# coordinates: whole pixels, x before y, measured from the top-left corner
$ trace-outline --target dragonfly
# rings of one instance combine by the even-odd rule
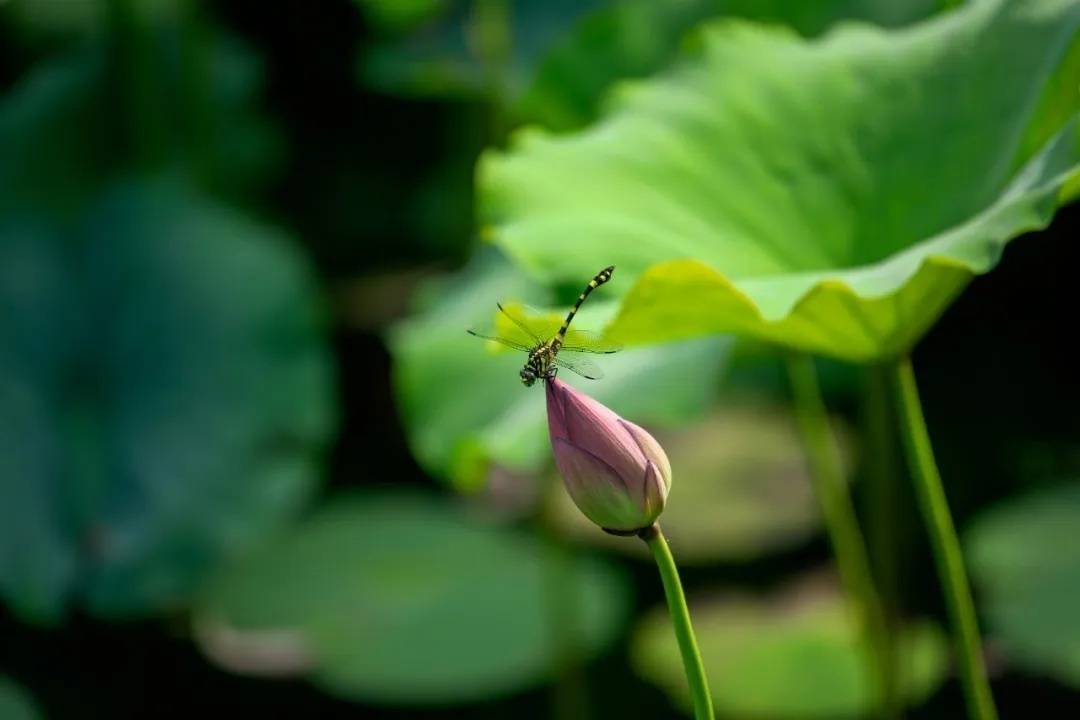
[[[596,363],[580,354],[611,354],[621,349],[621,345],[596,333],[569,327],[575,315],[593,290],[609,281],[614,271],[614,266],[609,266],[598,273],[589,281],[564,320],[529,313],[524,306],[497,303],[500,316],[496,323],[496,330],[484,333],[469,329],[469,334],[528,353],[528,358],[519,375],[524,386],[531,386],[539,379],[552,380],[560,367],[589,379],[600,379],[604,374]]]

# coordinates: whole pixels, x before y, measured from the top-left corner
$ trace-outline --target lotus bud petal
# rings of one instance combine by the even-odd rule
[[[658,442],[642,428],[621,418],[606,406],[555,378],[546,383],[549,432],[556,462],[569,494],[578,507],[591,521],[607,531],[630,534],[650,527],[663,510],[670,487],[672,474],[669,460]]]

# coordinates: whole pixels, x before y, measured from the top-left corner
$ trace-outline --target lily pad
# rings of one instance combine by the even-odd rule
[[[0,526],[0,592],[11,608],[30,620],[58,620],[75,603],[103,616],[136,615],[182,605],[204,576],[224,557],[249,546],[290,518],[309,495],[319,477],[320,459],[335,425],[330,358],[311,269],[287,237],[207,199],[178,181],[130,182],[109,188],[71,228],[54,228],[29,218],[0,218]]]
[[[1075,533],[1080,524],[1080,482],[1073,482],[1025,497],[1009,501],[979,517],[965,535],[967,555],[976,583],[984,595],[981,605],[986,614],[988,629],[1011,661],[1020,667],[1049,676],[1075,687],[1080,687],[1080,619],[1076,611],[1080,588],[1080,555],[1075,550]]]
[[[820,527],[820,514],[808,473],[803,447],[789,411],[780,408],[746,406],[729,408],[683,430],[655,432],[671,461],[674,474],[673,486],[661,521],[681,565],[711,564],[717,561],[744,562],[806,542]],[[556,516],[560,526],[579,538],[644,558],[650,557],[643,543],[629,542],[602,532],[586,520],[564,493],[560,493]]]
[[[467,334],[466,328],[491,325],[497,302],[513,299],[549,306],[552,295],[517,272],[497,252],[483,254],[457,276],[429,284],[420,294],[418,313],[391,332],[391,347],[395,360],[395,387],[414,453],[428,471],[464,489],[479,488],[495,465],[515,471],[538,471],[551,463],[543,388],[523,388],[518,375],[526,356],[515,351],[493,352],[487,344]],[[671,346],[631,350],[599,358],[606,376],[598,382],[575,378],[568,372],[559,375],[627,417],[637,421],[668,425],[687,421],[705,411],[719,384],[730,341],[726,338],[703,338]],[[596,293],[574,321],[577,328],[599,327],[614,308]],[[583,285],[597,268],[584,266],[577,279]],[[618,275],[605,289],[619,282]]]
[[[545,281],[565,281],[581,266],[613,264],[636,281],[609,330],[629,343],[650,343],[729,331],[847,360],[868,361],[907,351],[974,276],[992,269],[1009,239],[1049,223],[1064,184],[1080,171],[1077,87],[1056,81],[1080,27],[1080,4],[1063,0],[983,0],[906,29],[887,31],[864,25],[847,24],[812,42],[787,31],[733,21],[706,23],[687,58],[668,74],[621,89],[608,117],[583,132],[555,137],[534,129],[517,133],[507,153],[489,153],[479,169],[483,215],[495,240],[517,263]]]
[[[715,707],[725,717],[786,719],[827,718],[831,720],[866,716],[873,708],[873,679],[854,622],[835,584],[815,578],[787,589],[775,597],[765,598],[729,593],[710,598],[690,599],[691,612]],[[947,641],[939,629],[927,621],[909,622],[900,633],[899,689],[906,703],[913,706],[925,701],[944,680],[948,663]],[[634,636],[633,661],[639,672],[663,688],[686,710],[690,707],[681,661],[666,608],[656,608],[641,622]]]
[[[629,615],[630,589],[627,578],[610,565],[582,558],[566,559],[532,537],[488,524],[446,500],[415,494],[386,492],[340,496],[303,524],[225,574],[196,613],[198,633],[203,650],[219,664],[238,671],[283,674],[283,668],[309,676],[314,683],[342,697],[393,704],[421,705],[463,702],[518,691],[549,678],[560,650],[559,629],[565,629],[573,652],[589,658],[615,640]],[[567,625],[552,626],[552,593],[573,596]]]
[[[0,718],[7,720],[38,720],[42,715],[26,690],[7,677],[0,675]]]

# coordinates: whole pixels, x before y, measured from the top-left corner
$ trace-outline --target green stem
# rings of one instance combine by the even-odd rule
[[[806,449],[816,496],[819,502],[841,579],[857,618],[875,684],[880,708],[885,709],[888,701],[889,635],[884,612],[873,582],[866,544],[859,527],[854,507],[844,480],[838,449],[830,430],[827,412],[811,357],[804,354],[789,354],[787,358],[787,368],[793,392],[796,417]]]
[[[884,698],[890,717],[901,717],[899,678],[902,672],[895,639],[900,627],[899,561],[900,551],[900,535],[897,520],[901,512],[896,467],[897,460],[895,430],[891,411],[889,378],[878,364],[864,368],[864,389],[862,395],[862,421],[864,452],[863,474],[867,495],[866,533],[873,577],[884,618],[887,642],[883,656]]]
[[[689,612],[673,556],[658,523],[640,532],[640,537],[648,544],[659,570],[690,690],[696,720],[710,720],[714,718],[712,704],[704,668],[692,627]]]
[[[961,551],[934,456],[920,401],[910,357],[905,356],[896,361],[893,385],[902,420],[901,429],[921,513],[928,532],[939,578],[942,585],[954,637],[959,673],[970,717],[979,720],[995,720],[997,716],[984,663],[974,604],[963,563]]]

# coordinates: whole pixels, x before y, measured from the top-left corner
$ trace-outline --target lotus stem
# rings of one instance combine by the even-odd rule
[[[901,431],[921,513],[927,529],[939,579],[941,583],[952,628],[959,674],[970,717],[979,720],[996,720],[997,716],[985,666],[973,599],[964,566],[959,542],[948,506],[924,417],[910,357],[904,355],[896,362],[893,377],[893,387],[901,417]]]
[[[691,695],[696,720],[713,720],[714,714],[706,676],[691,622],[686,600],[673,556],[659,525],[655,523],[638,534],[649,546],[658,567],[663,586]]]
[[[806,451],[812,479],[842,583],[856,616],[874,681],[878,706],[887,714],[891,714],[888,671],[891,648],[885,613],[875,588],[866,544],[858,523],[856,512],[844,480],[839,452],[830,428],[825,404],[811,357],[800,353],[787,355],[787,368],[793,393],[796,418]]]
[[[861,414],[864,446],[863,457],[867,459],[863,466],[867,497],[866,536],[873,578],[884,617],[887,644],[883,658],[884,704],[889,717],[899,717],[902,709],[898,674],[899,662],[897,639],[900,626],[899,577],[899,547],[900,533],[898,525],[899,479],[896,470],[898,450],[892,411],[889,376],[887,369],[879,365],[865,367]]]

